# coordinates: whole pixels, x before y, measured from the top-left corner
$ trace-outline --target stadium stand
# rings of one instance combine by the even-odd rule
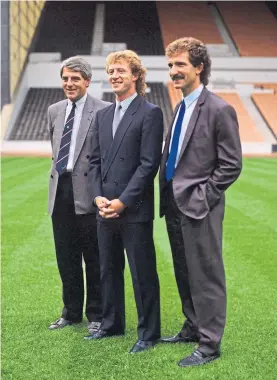
[[[74,55],[91,55],[92,34],[94,21],[95,3],[91,1],[47,1],[41,17],[42,17],[40,30],[38,32],[36,44],[34,48],[34,52],[60,52],[63,60],[64,59]]]
[[[272,131],[275,137],[277,138],[277,93],[273,94],[267,93],[255,93],[252,95],[252,99],[262,115],[267,124]]]
[[[31,88],[28,92],[21,110],[10,136],[10,140],[49,140],[49,135],[47,127],[47,113],[48,107],[52,104],[65,98],[63,90],[61,89]]]
[[[9,124],[6,129],[5,140],[29,140],[45,142],[49,140],[46,117],[48,105],[64,98],[58,74],[60,61],[68,56],[80,54],[86,56],[93,67],[91,94],[114,102],[114,96],[106,82],[105,67],[105,56],[111,51],[126,48],[133,49],[140,55],[148,70],[147,79],[148,91],[145,98],[161,107],[164,113],[165,133],[170,123],[173,110],[181,97],[181,92],[174,89],[172,83],[168,84],[168,71],[164,54],[164,47],[171,41],[182,36],[190,35],[205,41],[213,62],[209,88],[235,107],[239,119],[241,138],[247,153],[276,151],[273,147],[277,140],[277,105],[276,101],[277,87],[277,72],[275,63],[277,58],[277,7],[272,6],[272,2],[252,2],[250,7],[248,2],[191,2],[149,1],[120,2],[68,1],[60,2],[46,1],[31,44],[28,50],[29,58],[20,74],[16,94],[13,100],[13,109],[9,117]]]
[[[156,6],[156,2],[133,1],[131,2],[106,2],[105,19],[105,26],[104,43],[126,43],[128,49],[135,50],[140,55],[164,55],[164,50],[161,36],[160,29]]]
[[[183,36],[192,36],[199,39],[208,44],[223,44],[223,41],[217,29],[209,7],[206,2],[166,2],[158,1],[157,6],[163,39],[164,45],[165,47],[172,41]]]
[[[277,83],[255,83],[254,86],[254,88],[265,89],[271,89],[275,91],[276,93],[277,91]]]
[[[217,2],[216,5],[236,45],[241,56],[256,57],[277,57],[277,20],[268,8],[263,2],[251,2],[251,6],[247,1],[232,2],[228,1],[226,2]]]

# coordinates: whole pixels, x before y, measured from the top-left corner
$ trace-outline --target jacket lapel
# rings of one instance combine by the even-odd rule
[[[83,146],[87,134],[93,117],[94,111],[93,112],[94,104],[93,97],[92,99],[88,94],[83,110],[82,115],[78,132],[76,142],[74,156],[73,164],[73,168],[78,158]]]
[[[204,102],[207,95],[207,88],[206,90],[205,86],[200,95],[194,110],[192,114],[188,125],[187,128],[182,146],[179,157],[179,160],[177,164],[177,167],[183,154],[187,146],[191,136],[196,124],[199,117],[201,111],[201,107]]]
[[[120,146],[124,136],[131,124],[133,120],[133,116],[136,112],[140,104],[141,104],[142,98],[138,95],[132,102],[129,106],[126,112],[122,118],[119,124],[113,140],[110,149],[109,154],[103,169],[103,178],[106,176],[107,172],[111,165],[113,161]],[[112,129],[112,125],[114,113],[115,106],[111,108],[113,111],[111,120],[109,120],[110,124],[109,124],[111,131]]]
[[[64,128],[65,122],[65,117],[67,104],[67,100],[64,100],[53,123],[53,127],[55,135],[55,137],[53,140],[53,150],[56,154],[57,157],[59,150],[62,136]]]

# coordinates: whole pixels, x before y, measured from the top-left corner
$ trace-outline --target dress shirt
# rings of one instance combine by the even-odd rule
[[[175,166],[176,167],[179,160],[179,157],[180,153],[183,143],[186,131],[192,114],[197,103],[197,101],[203,89],[203,84],[199,84],[201,85],[192,92],[190,94],[183,98],[185,103],[186,109],[182,124],[182,127],[179,140],[178,149]],[[174,133],[176,122],[178,118],[180,107],[179,107],[178,111],[175,117],[174,124],[172,128],[170,144],[169,149],[169,153],[171,148],[172,140]]]
[[[79,129],[82,116],[83,109],[87,98],[87,93],[81,98],[75,102],[76,104],[72,134],[70,146],[68,162],[67,167],[67,171],[70,172],[73,170],[73,163],[76,144],[77,137]],[[70,113],[72,106],[72,101],[68,99],[68,104],[66,110],[65,121],[66,123],[67,118]]]
[[[127,98],[122,101],[117,101],[116,99],[116,108],[120,102],[121,107],[120,114],[120,119],[122,119],[123,115],[124,115],[128,108],[131,103],[136,97],[138,95],[136,91],[133,95]]]

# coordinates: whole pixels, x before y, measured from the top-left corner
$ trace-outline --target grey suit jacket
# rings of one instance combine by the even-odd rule
[[[242,168],[242,156],[237,117],[234,108],[216,95],[204,88],[201,93],[190,120],[183,143],[173,180],[173,191],[175,200],[178,207],[183,214],[195,219],[203,219],[208,213],[208,212],[220,202],[224,203],[224,192],[238,177]],[[167,207],[168,187],[165,178],[165,172],[168,155],[173,123],[178,109],[179,104],[175,110],[173,120],[168,132],[163,153],[160,172],[160,216],[164,215]]]
[[[92,200],[88,193],[88,164],[90,156],[92,135],[94,130],[94,120],[97,111],[110,105],[110,103],[99,100],[88,95],[83,111],[77,138],[74,156],[72,176],[75,210],[76,214],[96,213],[96,209],[93,205]],[[48,126],[52,148],[52,166],[50,175],[48,209],[49,214],[52,215],[55,201],[58,179],[58,174],[55,168],[65,121],[65,115],[67,104],[67,99],[51,105],[48,110]]]

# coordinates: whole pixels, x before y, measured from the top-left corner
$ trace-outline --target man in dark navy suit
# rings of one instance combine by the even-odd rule
[[[125,328],[124,280],[124,247],[127,254],[132,278],[138,315],[138,340],[129,353],[134,353],[146,350],[154,345],[160,337],[160,312],[159,283],[156,267],[156,259],[153,238],[154,198],[154,178],[158,170],[161,154],[163,134],[163,118],[161,109],[144,99],[146,70],[135,52],[128,50],[109,54],[107,58],[107,71],[112,88],[116,96],[116,104],[97,114],[95,131],[92,140],[92,150],[89,165],[89,182],[91,198],[98,207],[98,234],[100,254],[101,282],[103,301],[103,319],[99,331],[85,338],[88,339],[99,339],[110,336],[124,334]]]

